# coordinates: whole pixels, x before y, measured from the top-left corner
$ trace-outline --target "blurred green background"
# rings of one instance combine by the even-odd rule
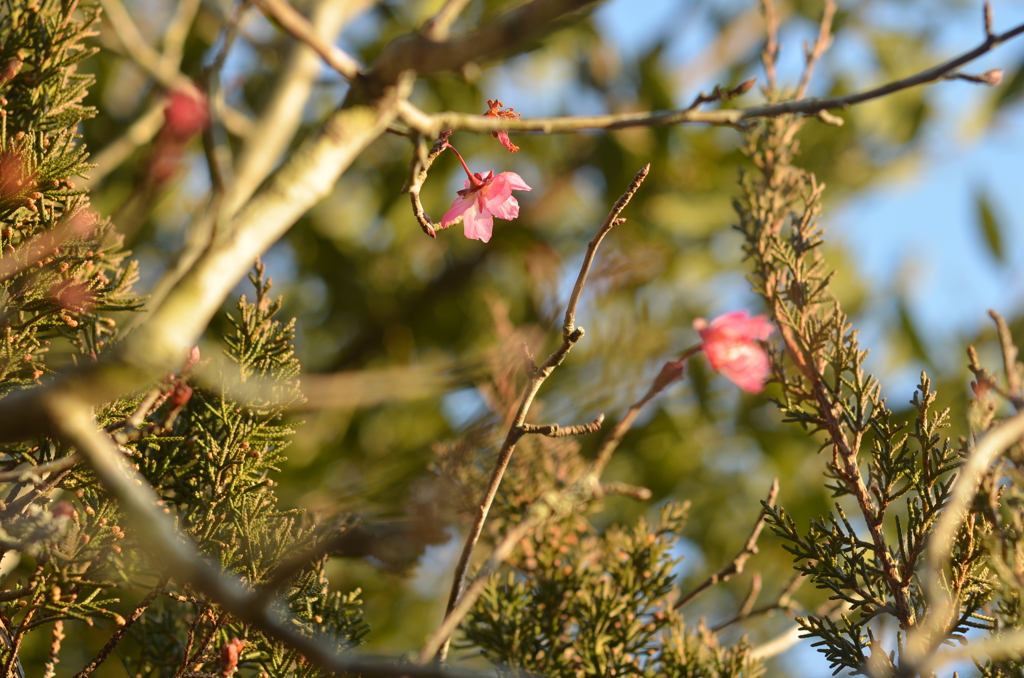
[[[433,544],[395,557],[338,560],[331,575],[340,588],[362,587],[372,652],[414,651],[440,621],[466,518],[444,501],[445,490],[432,467],[437,443],[470,435],[491,446],[507,412],[497,412],[489,371],[519,337],[538,355],[555,348],[563,309],[589,239],[638,168],[650,162],[650,176],[601,250],[578,316],[587,336],[544,387],[532,421],[577,424],[604,412],[613,422],[644,390],[662,363],[696,342],[692,319],[742,307],[760,310],[747,282],[730,204],[743,162],[735,129],[690,126],[560,135],[513,134],[522,151],[512,156],[489,136],[455,132],[452,141],[475,171],[517,171],[535,190],[517,194],[523,210],[515,222],[497,221],[490,244],[465,240],[458,226],[431,240],[421,232],[401,191],[412,149],[406,138],[385,134],[345,174],[330,197],[299,222],[264,258],[289,315],[298,318],[298,352],[306,373],[390,369],[399,383],[420,368],[449,370],[452,385],[415,399],[295,414],[304,421],[278,485],[284,502],[328,515],[351,511],[379,523],[437,514]],[[922,368],[939,384],[940,403],[965,409],[968,379],[962,347],[976,342],[991,370],[999,366],[986,309],[1019,319],[1024,298],[1024,249],[1017,245],[1024,218],[1016,206],[1024,147],[1024,48],[1011,43],[965,70],[1007,69],[1003,85],[989,89],[957,81],[911,90],[846,111],[841,129],[808,122],[801,133],[802,163],[825,183],[826,258],[839,270],[833,289],[860,328],[891,408],[904,413]],[[761,102],[763,23],[755,2],[697,0],[612,0],[505,59],[417,81],[413,101],[424,109],[483,113],[493,97],[531,117],[686,107],[699,92],[758,76],[760,86],[729,106]],[[744,396],[696,359],[687,378],[654,403],[624,442],[606,476],[651,488],[652,502],[610,498],[595,522],[630,521],[672,498],[693,502],[688,532],[679,545],[684,590],[726,563],[741,548],[773,477],[781,481],[780,502],[801,522],[830,510],[817,442],[781,422],[770,396]],[[976,46],[983,38],[980,2],[840,2],[835,45],[818,67],[810,95],[840,94],[909,75]],[[187,224],[204,202],[210,181],[199,141],[190,147],[182,173],[140,213],[123,207],[142,180],[150,147],[146,143],[94,185],[94,205],[105,214],[129,214],[131,247],[142,264],[143,291],[153,285],[184,241]],[[107,48],[83,66],[99,78],[89,100],[100,112],[82,131],[94,154],[112,142],[162,91],[129,59]],[[248,14],[220,77],[229,106],[258,115],[291,39],[253,11]],[[441,1],[375,3],[347,26],[337,43],[368,64],[387,41],[420,25],[440,8]],[[767,532],[745,573],[684,610],[714,622],[732,615],[748,590],[752,571],[761,571],[766,601],[790,578],[790,558]],[[782,2],[780,82],[795,85],[803,62],[803,44],[816,34],[820,2]],[[202,2],[185,46],[182,72],[197,79],[233,6],[227,2]],[[438,222],[465,178],[452,153],[436,162],[421,194],[428,212]],[[305,135],[343,98],[347,85],[325,68],[304,107]],[[144,36],[157,44],[175,3],[140,0],[126,4]],[[777,659],[770,675],[824,675],[810,648],[800,647]],[[470,28],[517,3],[472,1],[454,28]],[[791,622],[774,616],[737,630],[764,641]],[[1024,6],[995,2],[997,30],[1024,20]],[[806,586],[797,598],[811,608],[824,599]],[[106,25],[96,44],[108,48],[117,42]],[[954,416],[953,436],[965,431],[963,418]],[[594,450],[597,436],[583,441],[584,454]],[[217,343],[217,322],[207,338]]]

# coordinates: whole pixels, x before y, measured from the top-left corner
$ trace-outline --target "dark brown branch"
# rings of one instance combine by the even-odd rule
[[[367,80],[377,86],[384,86],[395,82],[403,71],[412,70],[423,75],[443,71],[458,71],[467,63],[485,60],[508,52],[557,28],[568,15],[587,9],[597,4],[597,0],[532,0],[474,30],[459,34],[443,42],[438,42],[420,33],[412,33],[398,38],[385,46],[376,62],[366,73]],[[437,132],[427,136],[436,137]]]
[[[774,479],[767,498],[754,526],[746,542],[740,551],[730,563],[709,577],[687,594],[683,596],[675,603],[674,608],[679,609],[693,600],[704,591],[717,584],[728,580],[734,575],[742,572],[746,562],[750,557],[758,552],[757,542],[764,525],[764,518],[767,508],[774,507],[779,488],[778,478]]]
[[[503,443],[487,486],[456,567],[446,609],[445,620],[441,628],[454,627],[450,620],[459,601],[472,555],[483,529],[488,514],[517,443],[526,432],[524,426],[526,417],[539,389],[550,374],[561,363],[572,348],[584,335],[583,328],[575,326],[575,316],[579,299],[600,243],[611,229],[624,221],[618,217],[648,174],[650,167],[649,163],[639,171],[624,194],[617,200],[595,237],[590,243],[568,303],[562,330],[563,342],[546,360],[529,375],[529,382],[516,414]],[[439,645],[439,659],[444,660],[450,640],[446,634]]]

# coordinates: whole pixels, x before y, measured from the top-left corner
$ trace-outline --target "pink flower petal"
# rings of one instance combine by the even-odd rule
[[[518,174],[513,172],[504,172],[497,176],[503,177],[507,180],[511,188],[515,190],[525,190],[527,191],[532,190]]]
[[[472,194],[466,197],[457,197],[450,208],[445,214],[442,219],[442,228],[446,228],[457,222],[468,209],[476,203],[476,196]]]
[[[722,365],[720,373],[743,390],[752,393],[758,393],[762,391],[767,380],[770,375],[770,364],[767,354],[758,346],[754,344],[746,344],[734,353],[730,361]]]
[[[464,234],[467,238],[479,240],[486,243],[490,240],[493,228],[493,219],[490,213],[484,210],[480,210],[475,205],[474,208],[465,212],[463,220],[464,228]]]
[[[515,154],[520,148],[511,142],[506,131],[498,131],[495,136],[500,142],[504,146],[511,152]]]
[[[502,204],[491,210],[491,213],[495,216],[502,219],[509,220],[517,218],[519,214],[519,204],[515,197],[510,195]]]
[[[486,210],[495,213],[511,196],[512,189],[507,180],[499,174],[480,190],[481,199]]]

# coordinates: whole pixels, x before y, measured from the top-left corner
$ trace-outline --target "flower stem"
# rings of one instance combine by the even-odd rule
[[[466,163],[461,155],[455,147],[448,143],[447,148],[451,149],[456,155],[470,180],[471,184],[474,188],[478,188],[482,183],[469,169]]]

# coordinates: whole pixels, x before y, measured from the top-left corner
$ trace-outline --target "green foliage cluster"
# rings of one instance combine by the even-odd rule
[[[85,8],[76,16],[74,4],[5,2],[0,10],[0,34],[5,38],[0,53],[0,167],[3,178],[0,182],[0,244],[7,264],[0,276],[0,302],[4,322],[0,369],[4,392],[33,385],[49,369],[68,360],[67,352],[93,357],[116,333],[110,312],[135,308],[139,302],[129,291],[137,276],[136,264],[125,261],[126,253],[112,224],[90,211],[88,195],[70,179],[87,171],[85,150],[76,143],[80,122],[95,114],[95,109],[81,104],[93,77],[76,72],[80,61],[95,52],[82,42],[93,33],[99,10]],[[51,349],[65,356],[46,358]]]
[[[749,657],[745,639],[734,646],[725,645],[703,626],[686,626],[682,615],[674,606],[678,586],[673,570],[680,560],[670,553],[685,523],[687,507],[679,503],[663,506],[658,524],[649,525],[642,519],[631,528],[613,527],[598,534],[588,521],[578,518],[537,529],[521,546],[521,554],[510,563],[517,570],[493,578],[464,625],[465,647],[478,648],[488,659],[535,674],[560,677],[607,676],[758,676],[763,672],[759,662]]]
[[[845,670],[873,675],[901,675],[909,669],[902,650],[913,633],[932,633],[927,646],[936,649],[951,639],[966,643],[970,631],[998,632],[1021,623],[1012,612],[1020,595],[1019,563],[1010,566],[1004,555],[1015,548],[1014,529],[993,534],[1002,514],[1014,515],[1021,489],[1005,466],[987,472],[988,495],[976,501],[989,509],[970,515],[952,545],[950,569],[940,574],[943,594],[956,601],[955,614],[936,627],[928,623],[929,615],[944,613],[928,595],[930,583],[921,580],[931,534],[950,496],[957,469],[973,449],[976,438],[995,425],[995,404],[987,400],[987,388],[998,388],[991,377],[977,369],[984,387],[970,407],[989,416],[971,418],[978,427],[956,444],[942,434],[951,417],[950,409],[935,408],[936,394],[924,372],[911,401],[913,415],[899,421],[887,407],[877,380],[862,368],[867,354],[829,287],[834,274],[821,256],[823,233],[818,221],[823,186],[809,173],[792,164],[798,148],[794,136],[802,121],[782,118],[765,122],[749,136],[745,151],[757,171],[741,177],[741,196],[735,203],[756,290],[763,297],[783,336],[772,365],[782,393],[776,401],[786,420],[818,435],[826,456],[825,483],[835,501],[834,510],[803,528],[782,508],[766,507],[768,522],[795,559],[795,568],[828,594],[833,605],[798,621],[837,672]],[[1011,357],[1007,364],[1011,388],[1019,390],[1018,366]],[[990,662],[981,668],[984,675],[1007,675]],[[886,617],[896,622],[895,638],[886,637]],[[1017,353],[1007,332],[1003,349]]]

